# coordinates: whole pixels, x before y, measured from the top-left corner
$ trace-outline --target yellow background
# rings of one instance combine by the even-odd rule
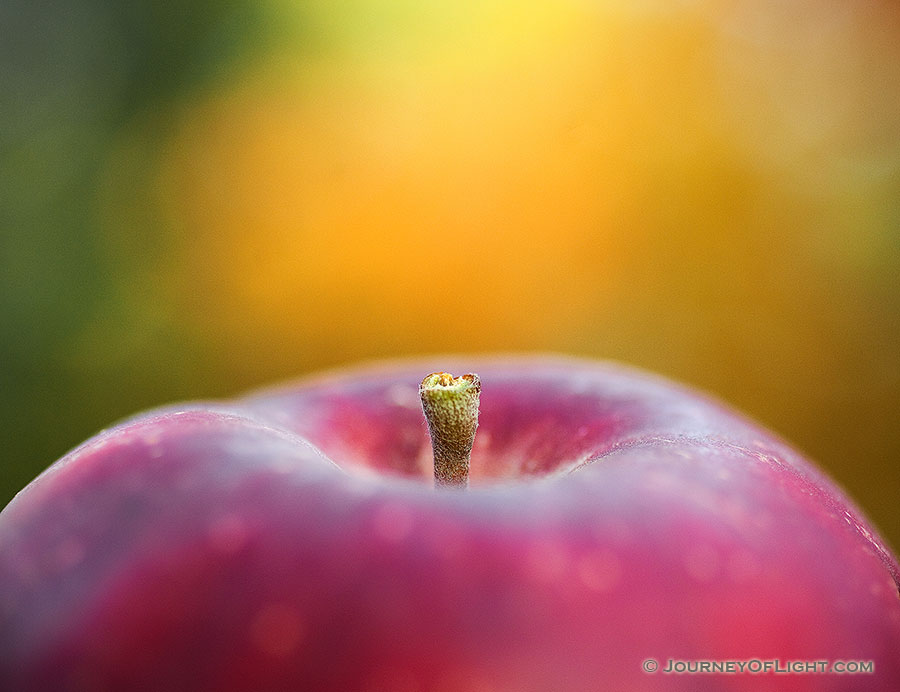
[[[400,1],[197,3],[191,10],[82,0],[70,16],[50,16],[26,5],[8,10],[10,87],[2,176],[4,238],[2,311],[4,464],[0,503],[68,448],[119,417],[170,400],[230,395],[277,380],[364,359],[443,351],[547,350],[621,360],[691,383],[731,402],[802,448],[849,490],[895,545],[899,545],[900,425],[900,13],[893,2],[668,0]]]

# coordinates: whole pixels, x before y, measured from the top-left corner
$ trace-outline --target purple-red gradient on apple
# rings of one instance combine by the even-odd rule
[[[778,438],[708,397],[650,375],[613,364],[538,356],[407,361],[336,372],[228,402],[194,403],[151,411],[102,432],[55,463],[15,497],[0,515],[0,690],[294,690],[491,691],[695,689],[900,690],[900,567],[856,506],[823,474]],[[471,456],[468,490],[433,486],[432,449],[417,388],[423,376],[437,369],[481,375],[480,420]],[[855,673],[669,674],[667,661],[871,662],[871,670]],[[646,672],[645,660],[656,659],[660,670]]]

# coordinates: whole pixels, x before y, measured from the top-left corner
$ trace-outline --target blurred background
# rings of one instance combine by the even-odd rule
[[[192,3],[100,0],[4,0],[0,10],[0,506],[54,459],[104,426],[143,408],[179,399],[217,397],[353,361],[437,351],[549,350],[626,361],[711,391],[773,428],[821,463],[856,498],[897,549],[900,543],[900,6],[890,0],[345,0],[196,0]]]

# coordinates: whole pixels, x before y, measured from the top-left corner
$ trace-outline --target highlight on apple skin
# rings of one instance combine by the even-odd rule
[[[900,690],[900,569],[895,558],[856,506],[820,471],[780,439],[710,398],[654,376],[610,363],[536,356],[404,361],[336,372],[230,401],[176,405],[141,414],[100,433],[49,467],[0,512],[0,690],[390,690],[495,692],[565,690]],[[478,429],[472,449],[468,491],[434,488],[431,447],[417,388],[424,374],[438,370],[478,373],[482,384]],[[668,661],[871,661],[871,671],[857,673],[672,674],[662,671]],[[647,659],[658,661],[659,670],[646,672]]]

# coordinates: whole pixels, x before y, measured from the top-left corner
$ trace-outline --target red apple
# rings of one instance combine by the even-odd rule
[[[832,482],[778,438],[708,398],[661,379],[614,365],[557,358],[507,358],[478,361],[408,362],[334,374],[226,403],[192,404],[152,411],[106,430],[62,458],[24,489],[0,514],[0,690],[355,690],[492,692],[673,689],[900,690],[900,567],[861,513]],[[434,367],[472,369],[482,377],[481,416],[472,456],[469,491],[432,487],[431,449],[416,386]],[[676,668],[711,660],[761,672],[665,673],[671,659]],[[873,670],[840,674],[827,667],[838,661]],[[799,662],[811,662],[808,673],[775,672]],[[653,658],[661,668],[648,674],[643,661]]]

